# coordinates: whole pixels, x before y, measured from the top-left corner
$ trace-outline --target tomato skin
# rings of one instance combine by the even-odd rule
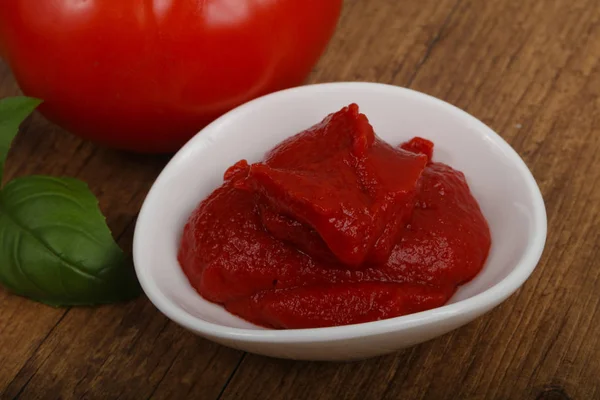
[[[207,123],[236,106],[266,93],[301,84],[314,66],[334,32],[343,0],[128,0],[116,1],[94,0],[0,0],[0,50],[10,66],[24,94],[45,100],[40,110],[47,118],[77,135],[113,147],[141,152],[171,152],[176,150]]]

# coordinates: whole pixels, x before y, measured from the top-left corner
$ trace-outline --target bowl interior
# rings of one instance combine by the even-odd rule
[[[539,231],[539,192],[527,169],[513,150],[486,126],[467,114],[437,99],[402,88],[373,84],[345,83],[302,87],[270,95],[247,104],[229,113],[206,128],[189,142],[172,160],[155,183],[145,202],[136,227],[134,251],[137,271],[141,282],[151,298],[158,296],[196,318],[227,327],[261,329],[230,314],[221,307],[206,301],[195,292],[180,269],[176,257],[181,232],[188,217],[197,204],[222,183],[222,176],[227,167],[241,159],[253,162],[260,161],[265,152],[284,139],[318,122],[327,115],[354,101],[366,115],[379,136],[394,145],[419,135],[435,142],[434,160],[446,163],[463,172],[489,223],[492,234],[492,248],[484,270],[472,281],[460,288],[449,303],[456,303],[484,292],[501,281],[517,268],[536,235],[545,234]]]

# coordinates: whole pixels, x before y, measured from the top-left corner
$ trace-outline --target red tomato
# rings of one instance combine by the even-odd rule
[[[0,47],[24,94],[45,100],[40,110],[45,116],[75,134],[113,147],[145,152],[171,152],[179,147],[207,123],[235,106],[266,93],[301,84],[323,51],[335,28],[340,12],[342,0],[8,0],[0,0]]]

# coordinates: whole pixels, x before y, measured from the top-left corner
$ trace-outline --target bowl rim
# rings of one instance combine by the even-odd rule
[[[458,107],[430,95],[411,89],[387,84],[367,82],[334,82],[300,86],[271,93],[245,103],[223,115],[208,125],[191,138],[171,159],[160,173],[147,194],[138,216],[134,232],[133,247],[133,255],[135,270],[142,288],[151,302],[166,316],[183,327],[208,336],[229,340],[258,343],[292,343],[323,342],[397,332],[440,321],[455,316],[469,313],[477,310],[485,312],[499,304],[515,292],[529,277],[539,262],[545,245],[547,232],[547,219],[544,201],[539,188],[531,172],[517,152],[498,134],[478,119]],[[149,205],[158,194],[163,181],[208,135],[202,135],[202,131],[210,131],[249,109],[257,108],[277,97],[321,89],[328,90],[342,89],[401,91],[409,95],[434,103],[467,120],[505,153],[509,156],[524,179],[533,203],[533,233],[525,252],[512,271],[502,280],[481,293],[466,299],[437,308],[403,316],[365,323],[331,327],[285,330],[236,328],[205,321],[188,313],[164,295],[144,267],[143,253],[146,226],[152,215]]]

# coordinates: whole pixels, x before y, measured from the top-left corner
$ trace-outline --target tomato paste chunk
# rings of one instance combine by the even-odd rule
[[[285,141],[270,152],[265,162],[251,165],[246,183],[240,188],[249,188],[259,195],[264,226],[277,238],[291,242],[313,257],[334,258],[351,268],[356,268],[368,263],[378,263],[386,261],[396,241],[397,234],[412,212],[419,179],[427,161],[424,156],[392,147],[377,137],[364,114],[359,114],[357,105],[353,104],[328,117],[321,123]]]
[[[355,104],[329,116],[319,124],[285,141],[269,152],[262,163],[250,165],[243,159],[225,171],[223,184],[197,206],[185,225],[177,258],[191,285],[207,300],[221,304],[229,311],[255,324],[278,329],[326,327],[374,321],[418,312],[441,306],[447,302],[459,286],[474,278],[484,266],[491,244],[489,227],[463,173],[433,159],[434,143],[418,136],[394,149],[377,137],[365,116],[359,113]]]
[[[354,324],[378,320],[421,311],[442,306],[453,294],[454,288],[440,288],[422,285],[375,283],[357,283],[349,284],[328,285],[317,287],[303,287],[292,289],[261,292],[249,297],[227,304],[226,308],[231,312],[249,321],[279,329],[295,329]]]

